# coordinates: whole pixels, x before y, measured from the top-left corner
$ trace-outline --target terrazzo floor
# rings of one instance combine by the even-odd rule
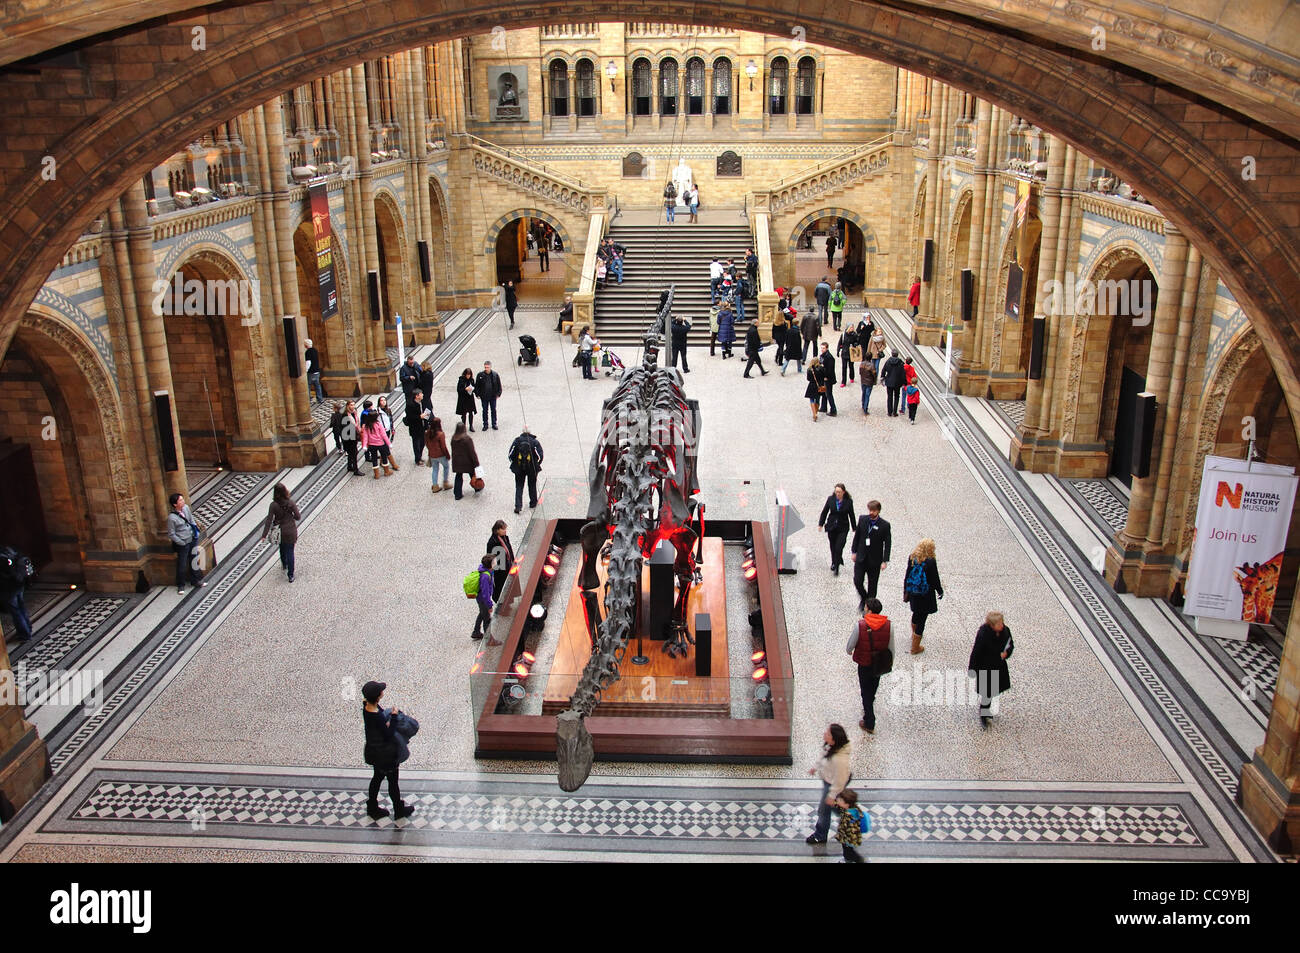
[[[1032,791],[1072,786],[1095,791],[1150,787],[1195,791],[1186,769],[1022,546],[954,443],[930,414],[927,394],[915,425],[884,415],[884,393],[874,393],[870,417],[862,416],[857,385],[835,389],[840,415],[812,422],[801,375],[742,378],[744,360],[711,358],[700,349],[685,380],[686,394],[701,401],[701,478],[762,480],[770,497],[783,488],[807,525],[791,542],[804,552],[804,569],[780,580],[796,680],[792,767],[596,763],[591,783],[649,783],[652,778],[801,783],[818,756],[825,724],[838,720],[850,730],[856,784]],[[292,585],[274,564],[106,741],[95,763],[101,768],[240,766],[248,771],[295,771],[321,777],[352,776],[360,766],[362,739],[355,687],[373,677],[389,683],[388,699],[423,723],[403,777],[520,775],[554,783],[553,762],[476,762],[467,674],[477,646],[468,638],[475,610],[460,592],[460,578],[476,564],[495,518],[505,519],[517,541],[530,511],[515,517],[505,450],[525,422],[546,450],[543,477],[556,481],[584,474],[610,378],[587,382],[568,363],[571,345],[554,334],[551,314],[520,309],[514,332],[496,315],[437,381],[434,410],[451,426],[456,370],[492,361],[504,377],[499,429],[473,434],[488,486],[481,494],[429,493],[430,470],[413,466],[410,441],[400,429],[394,442],[402,470],[388,478],[348,478],[303,526]],[[892,526],[893,552],[880,584],[881,598],[899,636],[896,675],[881,684],[874,737],[859,731],[856,669],[843,649],[857,616],[851,568],[832,576],[825,537],[815,530],[820,507],[836,482],[845,482],[860,511],[875,497]],[[903,695],[921,673],[936,670],[961,685],[975,631],[991,608],[1003,612],[1017,642],[1010,668],[1013,685],[992,731],[980,731],[975,709],[962,698],[939,704],[911,704]],[[946,595],[928,627],[922,656],[906,655],[908,614],[900,594],[907,553],[924,536],[934,537]],[[157,853],[107,844],[93,849],[85,836],[84,859],[237,859],[237,852],[167,845]],[[10,859],[55,859],[69,854],[58,845],[14,842]],[[541,345],[541,365],[522,369],[514,361],[519,333],[533,333]],[[619,353],[630,366],[640,354],[625,347]]]

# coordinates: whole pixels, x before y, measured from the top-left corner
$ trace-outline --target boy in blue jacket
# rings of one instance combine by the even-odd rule
[[[478,610],[478,615],[471,638],[475,640],[481,640],[487,633],[494,605],[493,598],[493,580],[492,569],[494,562],[494,554],[488,553],[482,557],[478,568],[479,578],[478,593],[476,599]]]

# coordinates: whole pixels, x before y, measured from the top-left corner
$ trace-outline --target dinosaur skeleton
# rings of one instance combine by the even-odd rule
[[[627,369],[603,407],[601,437],[594,449],[589,470],[592,492],[587,521],[580,533],[584,559],[579,580],[594,648],[566,711],[557,716],[557,753],[561,789],[576,791],[589,776],[595,749],[583,721],[596,707],[604,690],[620,679],[619,668],[636,627],[639,613],[643,561],[665,540],[675,548],[674,571],[680,585],[665,651],[682,655],[690,638],[686,621],[687,599],[697,571],[693,550],[699,534],[690,526],[697,507],[696,453],[699,422],[698,403],[686,399],[678,370],[656,366],[667,335],[675,288],[671,286],[662,293],[658,313],[643,338],[643,364]],[[600,620],[594,596],[600,584],[596,564],[608,540],[609,558],[604,598],[604,620]]]

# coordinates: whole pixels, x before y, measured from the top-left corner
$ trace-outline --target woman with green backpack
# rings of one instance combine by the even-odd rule
[[[912,611],[912,641],[911,654],[919,654],[925,650],[921,644],[928,616],[938,611],[936,597],[941,599],[944,595],[937,565],[934,539],[926,538],[920,541],[910,557],[904,575],[904,601],[908,603]]]
[[[837,281],[828,302],[828,306],[834,330],[839,331],[841,327],[844,309],[847,302],[847,298],[842,288],[842,283]]]

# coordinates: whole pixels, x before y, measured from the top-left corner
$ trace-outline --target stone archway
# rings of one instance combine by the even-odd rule
[[[384,188],[375,193],[375,227],[379,256],[380,281],[384,312],[384,328],[391,335],[396,333],[395,313],[403,315],[407,346],[413,345],[412,316],[409,306],[411,288],[405,230],[401,214],[394,196]]]
[[[343,304],[338,313],[327,319],[323,319],[315,246],[315,238],[310,219],[305,217],[294,231],[295,269],[301,310],[306,320],[307,336],[317,348],[322,370],[322,386],[327,396],[351,397],[360,394],[353,315],[356,309],[349,293],[344,255],[337,236],[330,235],[338,300]]]
[[[155,285],[155,306],[162,306],[180,440],[187,465],[208,464],[242,470],[273,470],[279,466],[273,438],[276,420],[285,417],[283,389],[270,387],[268,334],[276,334],[276,325],[263,312],[259,286],[220,248],[198,244],[176,263],[172,272]]]
[[[833,287],[841,272],[846,275],[845,290],[860,293],[876,275],[875,262],[880,249],[876,233],[867,219],[854,210],[840,207],[824,207],[806,214],[793,225],[786,241],[786,260],[790,262],[788,278],[782,283],[791,288],[804,287],[807,300],[811,300],[811,289],[825,273]],[[799,249],[806,232],[815,225],[839,219],[846,223],[842,236],[843,243],[837,251],[843,264],[834,266],[828,271],[820,254],[810,262],[807,247],[803,251],[803,262],[800,258]]]
[[[430,266],[433,271],[437,308],[454,308],[456,304],[450,223],[447,201],[441,182],[431,175],[428,184],[430,196],[431,232]]]
[[[947,230],[948,239],[944,260],[947,264],[947,271],[944,282],[944,295],[940,318],[958,328],[963,328],[960,310],[960,272],[969,265],[969,252],[971,237],[971,230],[973,190],[966,187],[959,196]]]
[[[132,588],[141,567],[144,542],[124,416],[113,376],[77,327],[37,304],[23,319],[0,367],[0,398],[19,401],[28,412],[6,414],[0,422],[0,438],[28,448],[20,453],[30,458],[30,473],[5,487],[6,498],[40,510],[40,518],[25,513],[21,526],[44,526],[43,548],[25,542],[25,552],[50,556],[41,568],[45,580],[83,584],[94,590],[111,591]],[[25,467],[12,470],[5,466],[7,482]]]

